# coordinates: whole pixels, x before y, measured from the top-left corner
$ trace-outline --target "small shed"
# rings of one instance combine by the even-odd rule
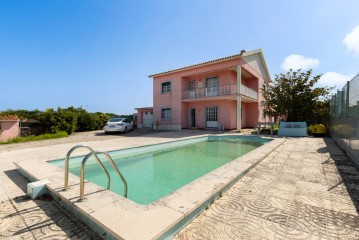
[[[20,130],[19,125],[20,119],[15,115],[6,115],[0,117],[0,127],[1,125],[0,134],[0,141],[7,141],[12,138],[18,137],[20,134]]]
[[[137,112],[138,110],[137,119],[137,128],[152,128],[153,126],[153,107],[144,107],[142,108],[136,108]]]

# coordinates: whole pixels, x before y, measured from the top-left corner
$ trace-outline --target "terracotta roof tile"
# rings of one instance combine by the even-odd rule
[[[180,71],[186,69],[200,66],[225,60],[238,57],[242,57],[244,55],[242,54],[246,52],[245,50],[242,50],[241,53],[225,57],[217,59],[204,62],[188,66],[171,70],[155,74],[150,75],[149,77],[153,77],[155,76],[169,73],[174,72]]]
[[[5,116],[0,116],[0,120],[20,120],[17,115],[3,115]]]

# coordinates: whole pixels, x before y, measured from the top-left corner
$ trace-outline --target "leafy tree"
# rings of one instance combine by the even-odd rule
[[[328,99],[324,99],[326,100],[317,101],[317,103],[313,112],[314,112],[313,117],[311,123],[317,124],[318,123],[322,123],[326,126],[329,122],[330,116],[329,112],[330,110],[330,100]]]
[[[97,115],[100,121],[100,128],[102,128],[105,124],[106,123],[110,120],[110,116],[108,114],[100,112],[96,112],[95,114]]]
[[[78,108],[77,110],[78,120],[77,127],[77,131],[88,131],[101,129],[104,125],[103,120],[99,117],[101,117],[99,114],[95,113],[90,113],[85,110],[81,108]],[[108,119],[110,118],[105,118]]]
[[[82,107],[78,108],[72,106],[64,109],[62,107],[55,110],[51,108],[44,111],[37,110],[13,110],[9,109],[0,113],[0,116],[9,115],[17,115],[21,119],[35,119],[40,121],[42,125],[45,129],[47,133],[56,133],[62,131],[66,131],[69,135],[75,131],[86,131],[97,130],[102,129],[106,122],[112,117],[124,117],[128,118],[132,121],[132,115],[121,115],[110,113],[111,114],[101,112],[91,113],[88,112],[84,109]]]
[[[326,109],[329,95],[331,88],[327,87],[314,87],[322,75],[319,75],[312,77],[312,70],[309,70],[303,73],[300,69],[297,71],[293,71],[292,68],[289,72],[276,75],[274,81],[270,83],[266,89],[261,89],[265,100],[265,114],[272,116],[286,116],[286,121],[305,121],[310,124],[326,120],[329,113]]]
[[[56,112],[53,108],[48,109],[39,116],[39,120],[46,126],[48,132],[55,133],[59,132],[60,131],[66,131],[69,135],[73,133],[76,129],[77,125],[77,115],[74,111],[66,109],[63,109],[59,107]]]

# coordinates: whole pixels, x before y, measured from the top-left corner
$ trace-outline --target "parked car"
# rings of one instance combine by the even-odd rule
[[[132,122],[125,118],[112,118],[105,124],[104,129],[105,134],[107,134],[111,132],[121,132],[125,133],[128,131],[132,131],[133,129],[133,122]]]

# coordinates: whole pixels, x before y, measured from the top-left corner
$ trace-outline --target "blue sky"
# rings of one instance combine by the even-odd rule
[[[152,82],[148,75],[239,53],[243,49],[248,51],[262,48],[271,76],[284,72],[289,68],[313,68],[314,74],[323,74],[321,85],[342,87],[350,78],[359,73],[359,0],[336,0],[248,1],[233,0],[131,1],[109,0],[50,0],[42,1],[0,0],[0,110],[13,109],[41,109],[75,106],[84,108],[91,112],[101,111],[122,114],[132,114],[136,107],[152,106]]]

